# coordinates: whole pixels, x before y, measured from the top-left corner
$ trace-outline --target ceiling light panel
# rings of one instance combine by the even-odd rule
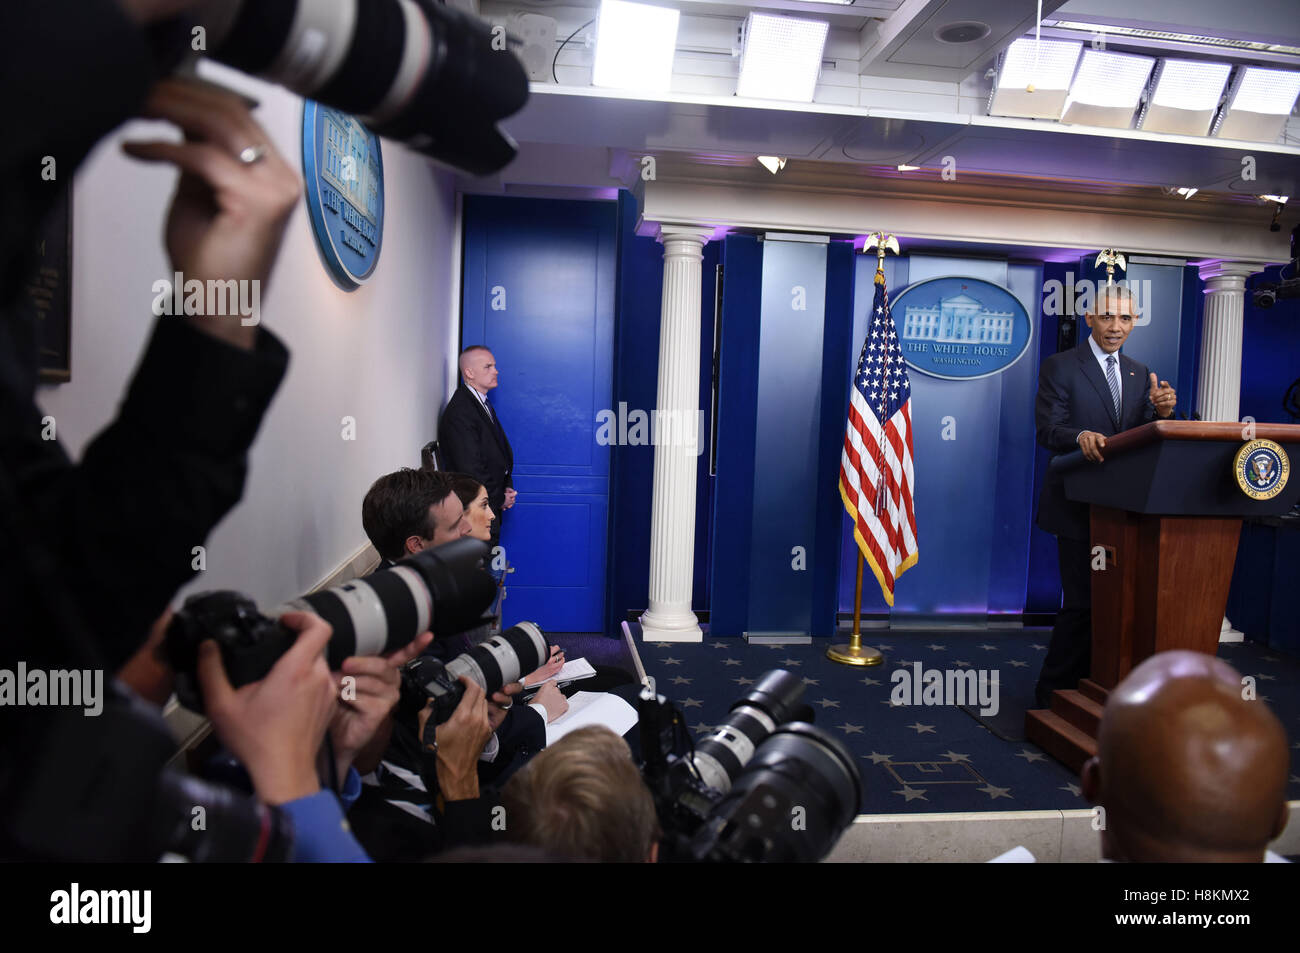
[[[747,19],[737,92],[740,97],[808,102],[812,101],[828,31],[827,22],[751,13]]]
[[[618,0],[602,0],[598,20],[595,59],[592,77],[593,86],[666,93],[671,87],[673,61],[680,15],[678,10]]]
[[[1140,99],[1154,64],[1154,58],[1088,49],[1084,51],[1078,70],[1071,87],[1061,119],[1065,122],[1113,128],[1130,128]]]
[[[1054,119],[1060,118],[1083,43],[1058,40],[1036,40],[1026,37],[1014,41],[1005,52],[996,84],[990,102],[989,111],[991,115]]]
[[[1139,127],[1147,131],[1196,136],[1206,136],[1210,130],[1231,70],[1231,64],[1165,58],[1157,65],[1153,82],[1153,91],[1139,122]]]

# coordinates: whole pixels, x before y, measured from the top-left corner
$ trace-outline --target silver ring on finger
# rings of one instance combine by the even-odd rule
[[[265,144],[260,144],[247,147],[238,154],[238,158],[240,162],[246,165],[253,165],[263,160],[269,152],[269,147]]]

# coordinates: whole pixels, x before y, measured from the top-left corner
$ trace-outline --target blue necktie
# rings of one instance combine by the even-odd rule
[[[1117,362],[1116,355],[1112,354],[1107,357],[1107,379],[1115,408],[1116,423],[1122,424],[1121,411],[1121,395],[1120,384],[1116,368]]]

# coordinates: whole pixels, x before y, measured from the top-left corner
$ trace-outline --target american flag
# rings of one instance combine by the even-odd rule
[[[888,605],[893,606],[896,578],[918,561],[913,497],[914,485],[910,407],[910,383],[894,320],[890,311],[883,273],[877,270],[873,305],[868,329],[854,379],[840,469],[839,488],[845,506],[855,525],[854,537],[880,585]]]

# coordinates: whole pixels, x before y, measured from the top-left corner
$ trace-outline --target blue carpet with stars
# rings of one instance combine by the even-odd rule
[[[712,638],[706,633],[704,643],[638,643],[647,673],[655,678],[659,691],[678,705],[697,736],[722,719],[736,698],[765,671],[782,667],[804,678],[806,700],[816,712],[816,724],[843,742],[860,762],[865,785],[861,812],[873,814],[1007,810],[1073,809],[1087,807],[1074,775],[1031,742],[1005,742],[956,706],[892,706],[890,673],[920,660],[924,669],[971,668],[998,672],[1002,709],[1029,707],[1050,630],[1030,629],[947,632],[864,631],[864,642],[883,651],[885,664],[871,668],[852,668],[826,659],[827,638],[803,646],[757,646],[736,638]],[[1300,661],[1248,642],[1222,645],[1218,654],[1245,675],[1255,676],[1258,694],[1269,702],[1286,726],[1293,753],[1288,799],[1300,796]],[[623,665],[621,642],[588,636],[580,647],[592,655],[600,642],[609,648],[604,661]],[[579,646],[565,649],[577,658]]]

